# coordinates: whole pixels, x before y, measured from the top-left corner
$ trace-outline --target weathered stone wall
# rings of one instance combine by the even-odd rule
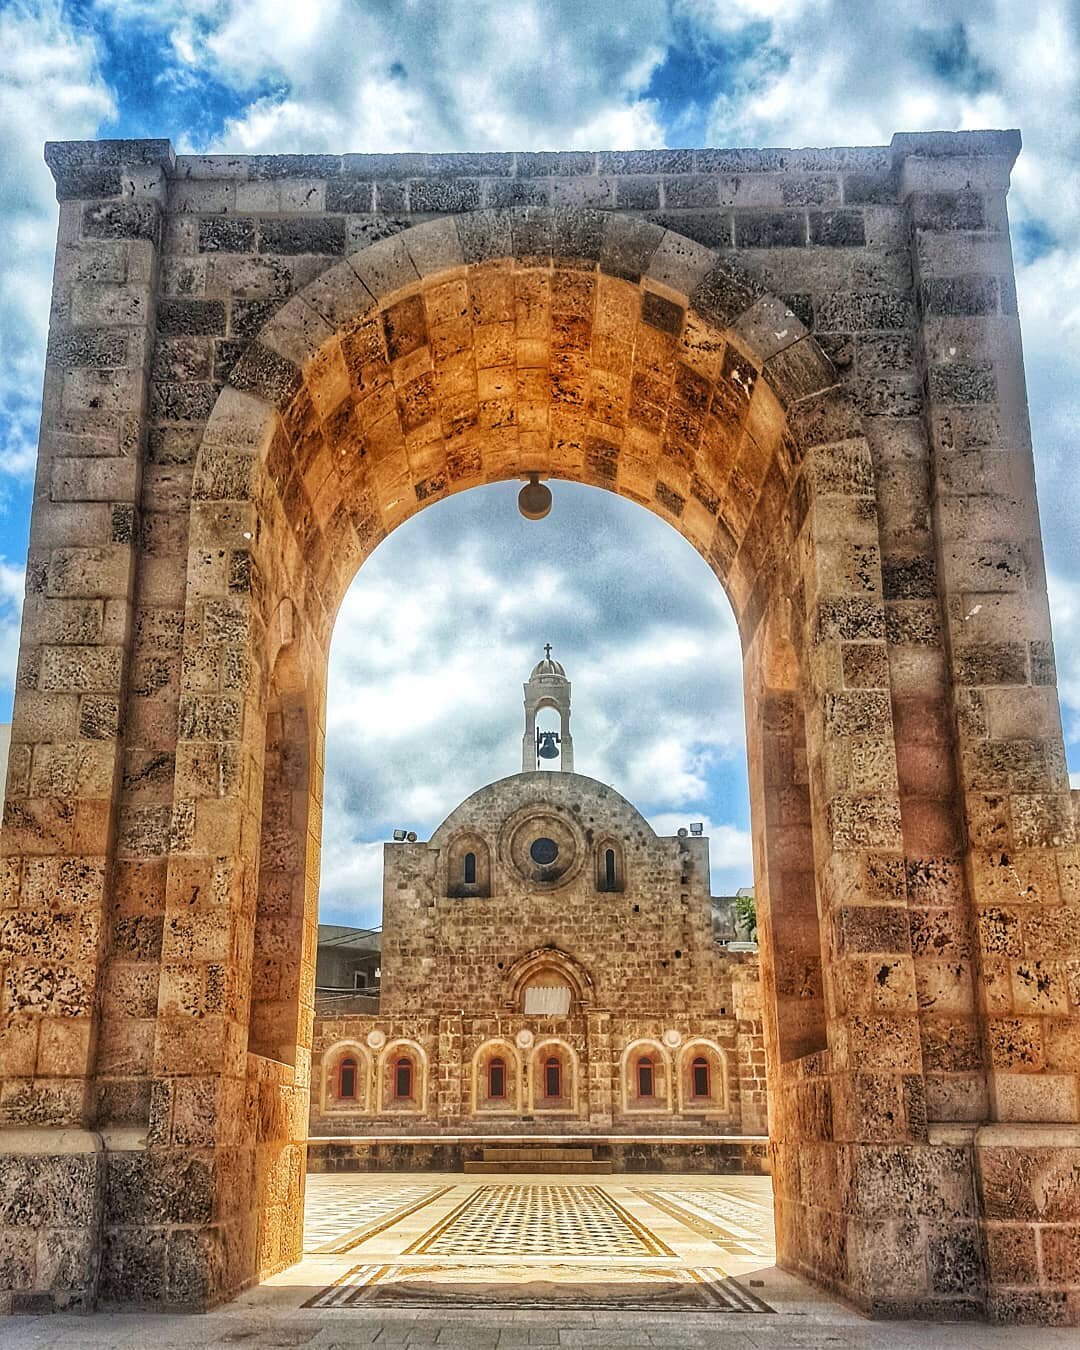
[[[94,1301],[99,1253],[107,1297],[191,1306],[221,1299],[296,1249],[296,1176],[308,1084],[326,653],[337,603],[364,556],[408,515],[449,492],[532,470],[612,489],[653,509],[701,550],[730,595],[744,649],[764,1018],[781,1260],[874,1309],[1076,1321],[1077,1150],[1077,837],[1063,756],[1005,208],[1015,134],[897,135],[889,148],[813,151],[658,151],[623,155],[174,157],[167,141],[50,146],[61,209],[25,612],[5,811],[0,1115],[49,1203],[4,1209],[0,1232],[13,1291]],[[247,1055],[268,691],[280,650],[293,647],[311,727],[311,789],[294,1065]],[[102,1141],[75,1208],[87,1222],[60,1265],[29,1234],[52,1222],[72,1181],[60,1134],[74,1126]],[[788,1059],[781,1010],[797,996],[800,970],[819,1009],[816,1051]],[[776,736],[763,719],[778,695],[793,695],[802,729]]]

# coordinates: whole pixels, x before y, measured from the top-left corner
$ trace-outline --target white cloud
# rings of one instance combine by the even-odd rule
[[[364,151],[635,147],[664,143],[655,104],[643,94],[669,35],[668,9],[652,0],[583,5],[570,0],[522,0],[511,7],[494,0],[476,0],[468,5],[430,5],[411,0],[383,3],[331,0],[304,7],[278,0],[233,0],[219,4],[147,4],[139,0],[101,0],[100,8],[122,23],[136,20],[166,30],[180,65],[204,70],[251,98],[239,113],[229,119],[214,145],[229,151]]]
[[[0,428],[7,427],[0,449],[0,478],[26,480],[31,474],[35,457],[38,407],[49,310],[56,213],[53,179],[42,158],[44,140],[89,138],[113,109],[111,97],[97,70],[94,38],[66,22],[63,6],[50,0],[28,3],[18,0],[0,7],[0,44],[4,68],[0,83],[0,228],[5,242],[0,264]]]
[[[323,875],[323,910],[339,918],[377,913],[381,871],[380,841],[396,827],[411,828],[426,838],[460,801],[487,782],[520,770],[523,683],[549,640],[572,679],[575,768],[613,786],[647,814],[679,811],[682,818],[706,819],[719,777],[736,785],[722,792],[733,815],[745,814],[740,650],[733,617],[720,586],[699,556],[669,527],[629,502],[586,488],[557,484],[553,515],[541,524],[526,523],[515,513],[515,484],[500,484],[454,498],[422,513],[384,543],[362,570],[342,605],[332,647],[328,717],[326,806],[328,870]],[[722,868],[741,867],[742,884],[750,872],[734,854],[721,824]]]
[[[25,568],[11,564],[6,559],[0,558],[0,690],[11,691],[14,687],[18,656],[19,636],[25,581]]]

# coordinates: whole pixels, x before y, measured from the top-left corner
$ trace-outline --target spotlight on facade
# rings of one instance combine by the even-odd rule
[[[396,842],[404,842],[407,836],[405,830],[401,829],[393,829],[393,840]]]
[[[411,843],[415,843],[417,840],[417,833],[414,831],[409,831],[405,837],[407,842]]]
[[[683,838],[687,837],[688,832],[685,827],[680,827],[677,831],[677,835],[679,838]]]
[[[526,484],[519,493],[518,500],[519,511],[528,520],[541,520],[549,514],[552,502],[551,492],[539,479],[539,473],[530,473]]]
[[[703,822],[692,822],[690,825],[690,833],[692,836],[699,837],[703,835]]]

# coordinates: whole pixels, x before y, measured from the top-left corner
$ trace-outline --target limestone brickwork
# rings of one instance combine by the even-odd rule
[[[743,648],[773,1175],[781,1262],[878,1313],[1080,1321],[1079,927],[1077,836],[1060,726],[1006,209],[1016,133],[898,134],[887,147],[821,150],[177,157],[166,140],[50,145],[60,209],[44,407],[2,840],[0,1115],[4,1177],[0,1269],[12,1303],[208,1306],[297,1255],[310,1073],[326,655],[339,599],[372,547],[424,505],[477,484],[534,473],[611,489],[655,512],[699,549],[732,601]]]
[[[707,838],[658,838],[639,812],[613,789],[577,773],[525,772],[486,786],[453,811],[428,842],[386,844],[379,1015],[316,1018],[313,1049],[310,1135],[553,1134],[764,1134],[766,1127],[764,1052],[756,954],[727,952],[712,939]],[[564,990],[566,1009],[545,1015],[529,1008],[529,990]],[[396,1095],[391,1068],[404,1057],[413,1064],[413,1092]],[[551,866],[537,865],[528,852],[537,839],[552,841],[559,850]],[[553,1058],[558,1062],[558,1093],[546,1091],[545,1070]],[[492,1061],[502,1066],[496,1093],[492,1093]]]

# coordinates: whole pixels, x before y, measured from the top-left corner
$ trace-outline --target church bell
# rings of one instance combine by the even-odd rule
[[[559,751],[558,747],[560,740],[558,733],[551,731],[544,732],[537,730],[537,759],[551,760],[559,757]]]

